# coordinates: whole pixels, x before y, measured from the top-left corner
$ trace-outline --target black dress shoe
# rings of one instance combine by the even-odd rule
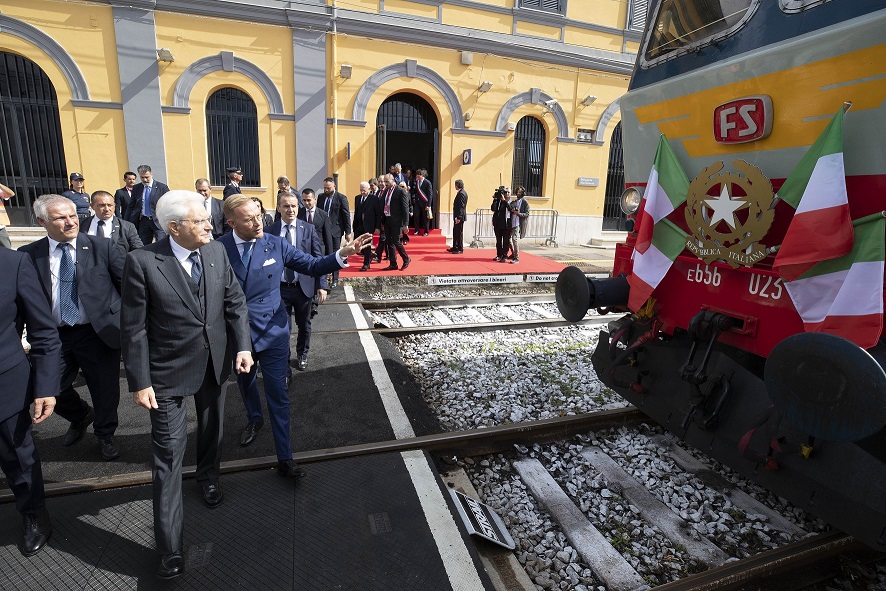
[[[456,250],[452,248],[448,248],[447,247],[446,252],[452,253],[456,252]]]
[[[430,234],[426,231],[421,235],[426,236],[427,236]]]
[[[52,528],[48,513],[45,509],[39,516],[33,516],[27,515],[23,516],[23,528],[24,532],[21,544],[19,547],[20,552],[26,557],[30,557],[38,553],[46,544],[52,533]]]
[[[338,282],[337,280],[333,280],[329,286],[330,289],[334,289],[338,287]]]
[[[370,270],[370,267],[367,265],[363,265],[360,269],[361,272],[365,272]]]
[[[218,483],[208,483],[201,485],[204,503],[210,508],[215,508],[223,501],[223,493]]]
[[[398,270],[398,269],[397,265],[393,264],[395,265],[390,265],[387,267],[382,268],[381,270],[385,271],[392,270]]]
[[[120,451],[111,438],[106,439],[99,439],[101,455],[104,460],[109,461],[116,459],[120,455]]]
[[[405,270],[409,265],[411,262],[411,258],[407,258],[403,263],[401,267],[401,270]]]
[[[71,424],[63,439],[63,446],[69,446],[74,444],[82,439],[89,425],[93,423],[95,416],[94,410],[92,407],[88,407],[87,416],[82,421]]]
[[[308,355],[304,354],[300,356],[297,362],[297,366],[296,366],[299,371],[305,371],[307,366],[307,356]]]
[[[165,554],[161,558],[157,573],[157,576],[162,579],[170,579],[178,576],[182,574],[184,569],[184,564],[182,554],[179,552],[169,554]]]
[[[372,258],[372,262],[376,263],[380,263],[381,261],[381,257],[377,256],[375,256]]]
[[[257,422],[249,422],[245,428],[241,436],[240,444],[243,448],[249,445],[256,439],[258,432],[263,425],[263,421],[259,421]]]
[[[295,479],[302,478],[307,474],[295,461],[290,459],[291,460],[283,460],[278,462],[277,469],[278,475],[285,478],[291,478]]]

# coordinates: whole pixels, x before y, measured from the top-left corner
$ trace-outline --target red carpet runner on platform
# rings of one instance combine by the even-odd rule
[[[362,256],[351,256],[348,260],[350,267],[341,271],[341,277],[392,276],[414,275],[419,276],[462,275],[478,275],[557,274],[564,268],[563,264],[541,257],[524,252],[520,254],[520,260],[518,264],[500,263],[492,260],[496,255],[493,242],[493,248],[467,248],[471,238],[465,236],[466,247],[463,254],[452,254],[446,251],[447,247],[446,239],[439,230],[432,230],[429,236],[415,236],[410,233],[410,242],[404,246],[412,262],[405,271],[399,270],[382,271],[390,264],[386,258],[380,263],[372,263],[369,271],[361,272]],[[403,262],[398,255],[398,268]]]

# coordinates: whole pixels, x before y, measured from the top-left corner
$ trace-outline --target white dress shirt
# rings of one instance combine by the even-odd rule
[[[103,228],[103,232],[99,232],[99,228],[98,223],[100,219],[96,214],[93,218],[87,233],[89,235],[107,238],[111,238],[113,222],[113,218],[106,219]]]
[[[190,277],[193,264],[189,258],[193,251],[188,250],[179,245],[175,240],[170,237],[170,243],[173,254],[182,266],[187,276]]]

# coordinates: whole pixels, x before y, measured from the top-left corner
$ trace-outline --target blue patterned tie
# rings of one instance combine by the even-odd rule
[[[202,275],[202,266],[199,255],[198,251],[194,251],[188,257],[192,264],[191,269],[191,277],[195,284],[199,285]]]
[[[62,249],[62,253],[59,270],[59,301],[60,317],[62,324],[69,326],[77,324],[80,320],[80,316],[78,300],[78,293],[76,279],[75,266],[69,251],[71,245],[67,243],[60,243],[57,247]]]
[[[293,230],[292,225],[288,224],[286,226],[285,239],[289,244],[294,246],[293,234]],[[286,268],[284,272],[284,281],[290,283],[294,282],[296,277],[295,273],[292,269]]]
[[[143,193],[143,214],[146,216],[150,216],[152,215],[150,203],[150,199],[151,187],[146,184]]]
[[[244,267],[248,270],[252,254],[252,250],[253,242],[243,242],[243,252],[241,256]]]

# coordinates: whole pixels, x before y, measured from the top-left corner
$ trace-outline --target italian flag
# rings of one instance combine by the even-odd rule
[[[864,348],[870,348],[878,343],[882,331],[883,321],[884,259],[886,259],[886,220],[882,212],[854,221],[855,240],[848,255],[818,263],[794,280],[784,284],[803,322],[806,332],[824,332],[845,338]]]
[[[778,192],[778,197],[796,210],[772,268],[786,281],[791,281],[799,277],[820,261],[840,257],[849,253],[853,243],[853,228],[849,210],[843,158],[843,109],[841,109],[806,153]]]
[[[689,180],[663,134],[660,139],[642,203],[637,218],[638,236],[633,255],[633,271],[629,279],[630,289],[628,305],[634,312],[643,305],[663,278],[685,246],[687,234],[665,218],[685,201],[689,185]]]

